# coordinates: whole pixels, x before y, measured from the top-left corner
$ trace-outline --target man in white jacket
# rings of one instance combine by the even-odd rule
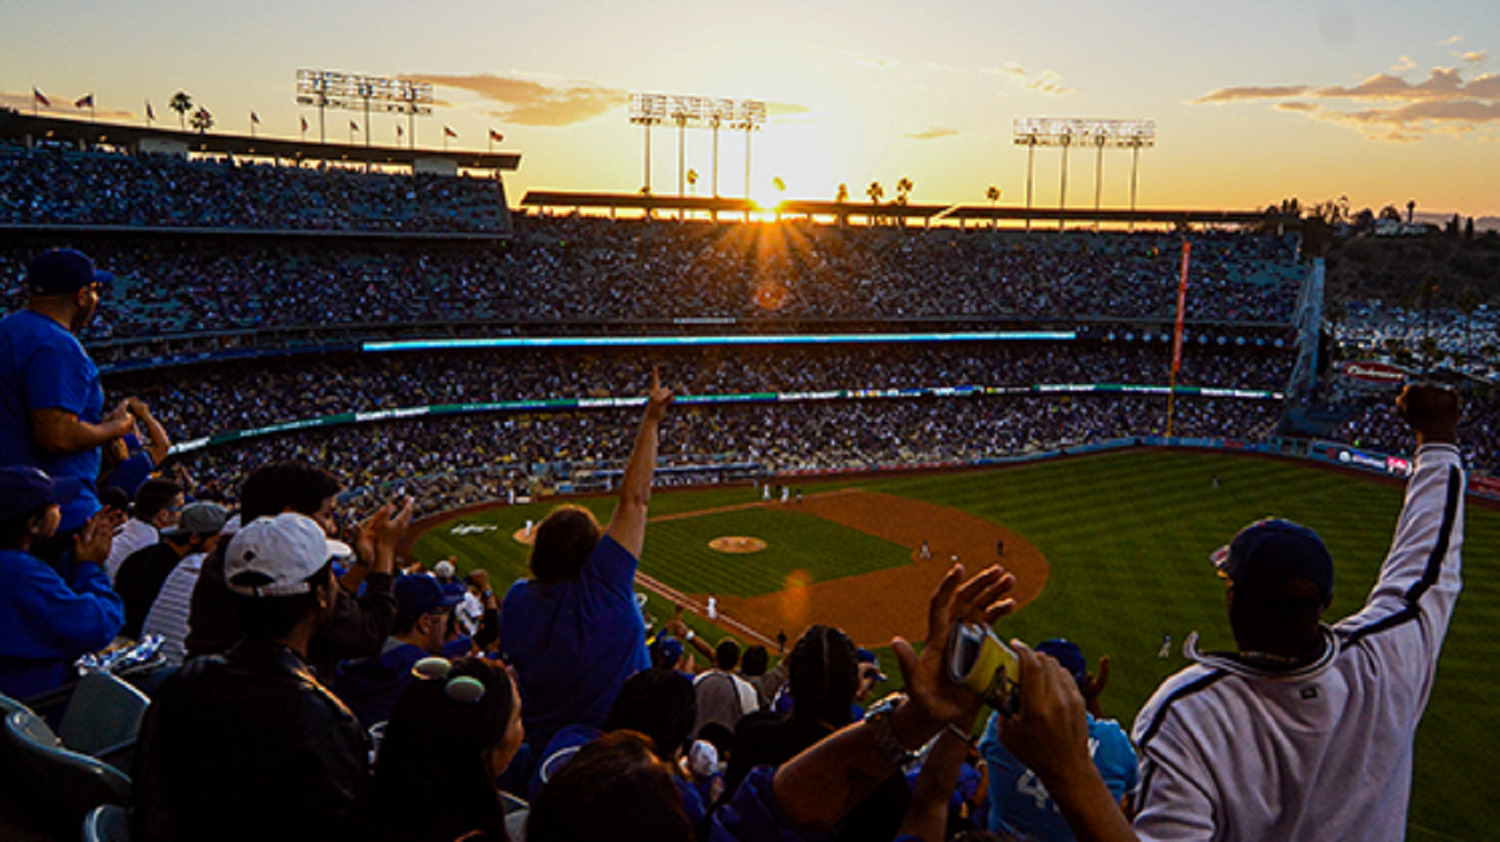
[[[1405,838],[1415,731],[1431,692],[1440,651],[1459,592],[1465,481],[1455,435],[1460,406],[1453,392],[1430,386],[1410,386],[1396,405],[1417,436],[1418,454],[1391,549],[1364,609],[1329,628],[1320,622],[1333,593],[1332,559],[1315,532],[1287,521],[1262,521],[1244,529],[1214,560],[1228,583],[1227,608],[1239,652],[1199,653],[1190,637],[1186,653],[1196,663],[1165,681],[1141,711],[1132,732],[1140,753],[1141,784],[1133,832],[1111,801],[1087,754],[1086,734],[1072,724],[1083,701],[1029,652],[1022,652],[1023,712],[1005,723],[1004,738],[1014,754],[1038,773],[1080,839],[1223,840],[1399,840]]]

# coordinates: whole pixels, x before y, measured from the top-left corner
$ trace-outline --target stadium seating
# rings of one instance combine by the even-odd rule
[[[129,804],[131,799],[131,783],[128,776],[113,766],[90,756],[67,749],[42,719],[27,711],[20,711],[5,716],[4,725],[7,739],[16,747],[23,771],[17,781],[30,796],[25,802],[26,807],[53,826],[76,832],[87,814],[101,804]]]

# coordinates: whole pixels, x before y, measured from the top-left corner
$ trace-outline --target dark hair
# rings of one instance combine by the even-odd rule
[[[171,505],[177,496],[183,494],[183,488],[176,481],[161,479],[151,479],[144,483],[136,493],[132,514],[135,519],[145,522],[149,522]]]
[[[689,842],[695,838],[669,766],[652,753],[649,737],[629,731],[617,731],[583,747],[575,757],[544,785],[532,803],[527,825],[527,842],[566,842],[609,839],[613,842]]]
[[[788,657],[788,681],[794,701],[793,718],[806,721],[821,721],[839,728],[853,720],[851,709],[858,686],[858,669],[856,649],[845,633],[836,627],[813,625],[801,636]]]
[[[317,606],[317,593],[309,592],[286,596],[248,596],[230,591],[230,595],[235,613],[245,637],[267,641],[273,641],[285,638],[311,609]],[[330,561],[304,581],[317,587],[326,585],[333,575],[333,567]],[[240,577],[246,577],[249,573],[242,573]],[[256,584],[247,580],[246,585]]]
[[[696,718],[697,709],[695,689],[689,678],[673,670],[648,670],[635,673],[625,682],[606,718],[604,731],[636,731],[648,736],[653,742],[657,756],[669,762],[688,739]]]
[[[738,642],[731,638],[726,637],[720,641],[715,650],[715,663],[719,669],[727,671],[732,670],[739,661],[741,650]]]
[[[28,534],[30,521],[44,512],[48,506],[55,504],[44,503],[27,512],[0,522],[0,548],[15,548],[20,544],[23,537]]]
[[[117,486],[108,486],[99,491],[98,496],[101,507],[106,508],[111,508],[121,511],[128,511],[130,506],[130,499],[128,494],[124,489]]]
[[[241,523],[248,524],[263,516],[273,516],[287,510],[310,516],[317,513],[326,499],[337,495],[341,488],[341,481],[329,471],[303,462],[282,461],[259,468],[247,478],[241,489]]]
[[[516,713],[510,676],[504,665],[475,657],[454,661],[446,679],[413,679],[402,694],[388,719],[365,805],[355,813],[364,815],[368,825],[355,837],[365,840],[451,840],[475,830],[482,831],[489,840],[506,840],[503,803],[487,766],[486,753],[503,739]],[[484,694],[475,704],[451,700],[446,691],[449,680],[470,676],[485,686]]]
[[[735,734],[729,727],[720,722],[707,722],[698,732],[697,739],[714,745],[722,762],[729,758],[735,739]]]
[[[547,583],[564,581],[577,577],[603,534],[592,512],[577,505],[564,505],[555,509],[537,526],[530,564],[532,574],[538,582]]]
[[[741,661],[741,670],[746,676],[757,677],[765,674],[769,667],[769,653],[765,646],[757,644],[751,646],[746,649]]]

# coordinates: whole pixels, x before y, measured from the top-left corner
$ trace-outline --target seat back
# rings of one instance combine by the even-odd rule
[[[28,711],[18,711],[4,718],[5,737],[14,742],[20,762],[25,767],[18,780],[26,809],[44,822],[69,836],[76,834],[85,816],[100,804],[130,804],[131,782],[128,776],[110,764],[65,748],[46,722]]]
[[[92,756],[124,768],[129,768],[129,753],[133,748],[146,709],[150,703],[150,699],[134,687],[109,673],[94,671],[80,680],[64,712],[58,732],[63,744],[71,750]]]
[[[130,823],[129,811],[119,805],[105,804],[95,808],[85,818],[82,832],[83,842],[131,842],[132,837]]]

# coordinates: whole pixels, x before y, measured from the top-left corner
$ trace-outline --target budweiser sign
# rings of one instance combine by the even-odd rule
[[[1388,364],[1376,362],[1361,362],[1351,361],[1343,364],[1342,372],[1345,377],[1380,384],[1399,384],[1404,383],[1408,376],[1408,372],[1403,368]]]

